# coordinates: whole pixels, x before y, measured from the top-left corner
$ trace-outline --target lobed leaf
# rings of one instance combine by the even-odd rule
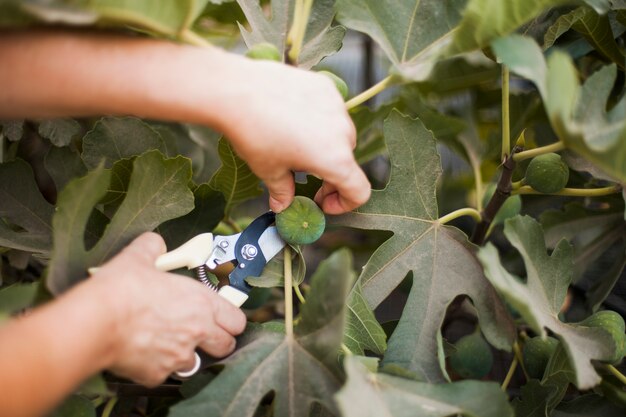
[[[47,276],[47,285],[54,294],[59,294],[86,276],[88,267],[101,265],[118,252],[140,233],[154,229],[161,223],[188,213],[193,207],[193,197],[188,185],[191,175],[190,162],[185,158],[181,157],[166,159],[157,151],[150,151],[136,158],[133,163],[132,173],[125,196],[106,228],[102,236],[92,248],[86,249],[84,239],[86,229],[94,208],[107,193],[111,180],[113,170],[105,170],[101,165],[82,178],[76,179],[69,183],[59,195],[56,212],[53,219],[54,233],[54,246]],[[116,164],[127,164],[128,160],[122,160]]]
[[[272,392],[273,415],[277,417],[301,417],[310,415],[312,407],[316,404],[331,412],[337,411],[331,396],[339,389],[342,380],[337,361],[337,354],[342,340],[345,310],[345,299],[350,287],[353,276],[351,257],[347,250],[339,250],[321,263],[318,269],[311,279],[311,290],[308,295],[307,302],[302,308],[301,317],[294,329],[295,337],[291,338],[271,330],[252,328],[246,331],[240,345],[245,345],[220,363],[225,368],[204,388],[195,396],[176,404],[170,411],[171,417],[218,416],[248,417],[254,415],[262,399]]]
[[[442,381],[446,379],[445,369],[442,365],[437,339],[448,306],[458,295],[468,295],[477,309],[482,328],[491,344],[501,349],[510,349],[515,334],[513,323],[500,299],[484,276],[480,265],[475,256],[475,248],[459,230],[437,223],[438,213],[435,191],[441,170],[435,139],[419,120],[413,120],[394,110],[385,122],[384,132],[391,163],[390,179],[385,189],[372,191],[371,199],[363,206],[353,212],[329,219],[331,223],[363,229],[392,231],[394,235],[377,249],[365,266],[359,278],[365,300],[372,309],[379,305],[410,273],[413,277],[413,284],[400,321],[389,341],[384,363],[400,366],[428,381]]]
[[[589,389],[601,381],[592,364],[591,360],[606,360],[613,357],[616,347],[608,332],[598,328],[592,328],[582,325],[561,322],[558,316],[572,277],[572,246],[562,239],[549,256],[544,241],[544,237],[540,224],[529,217],[519,216],[505,221],[504,233],[513,246],[520,252],[526,266],[527,279],[526,284],[509,273],[500,263],[498,252],[492,244],[480,249],[478,256],[485,269],[485,274],[502,295],[520,314],[535,333],[545,337],[547,328],[556,334],[566,350],[575,374],[575,381],[578,389]]]
[[[271,5],[271,18],[267,18],[259,0],[237,0],[247,19],[250,29],[246,30],[243,25],[239,24],[242,36],[248,48],[260,43],[266,42],[275,45],[283,56],[287,47],[287,36],[292,24],[295,0],[272,0]],[[297,66],[308,69],[319,63],[325,57],[331,55],[340,49],[345,32],[345,28],[339,26],[331,27],[335,12],[333,7],[336,0],[318,0],[313,2]]]
[[[250,169],[244,160],[237,155],[229,142],[222,138],[219,143],[218,148],[219,155],[223,165],[214,173],[209,182],[210,187],[221,192],[224,196],[226,204],[224,209],[225,217],[229,215],[233,207],[247,200],[258,196],[262,194],[261,188],[259,187],[260,181]]]
[[[373,312],[370,308],[362,293],[361,283],[358,281],[348,297],[348,311],[346,319],[346,327],[344,337],[344,343],[351,352],[357,355],[365,355],[365,349],[375,354],[382,355],[387,348],[386,335],[382,327],[377,320]]]
[[[509,405],[507,397],[497,384],[491,382],[465,381],[446,384],[428,384],[390,375],[372,373],[354,357],[347,357],[344,362],[348,379],[346,384],[336,396],[343,417],[376,417],[381,416],[414,417],[443,417],[457,415],[476,417],[513,417],[513,411]]]
[[[461,18],[460,11],[467,0],[401,0],[391,3],[375,0],[337,0],[337,19],[348,28],[365,33],[376,41],[393,65],[396,72],[404,78],[415,81],[426,79],[430,74],[434,65],[442,52],[451,42],[456,27]]]

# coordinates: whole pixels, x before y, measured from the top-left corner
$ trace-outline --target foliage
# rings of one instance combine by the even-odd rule
[[[623,415],[625,378],[622,373],[624,296],[615,290],[626,266],[626,95],[624,89],[626,2],[619,0],[276,0],[128,1],[6,0],[0,3],[1,27],[53,25],[129,32],[197,45],[245,43],[248,48],[272,46],[273,56],[284,64],[319,71],[324,58],[340,51],[346,31],[362,32],[389,63],[387,76],[346,102],[359,136],[355,154],[375,185],[370,201],[350,214],[327,217],[328,229],[313,246],[293,248],[291,281],[298,299],[295,318],[286,285],[284,254],[274,257],[261,276],[247,279],[262,294],[247,314],[251,320],[234,353],[182,384],[179,397],[148,398],[139,391],[117,404],[103,385],[117,383],[109,374],[84,386],[53,415],[240,416],[368,416],[526,416]],[[67,290],[144,230],[157,230],[171,248],[202,232],[235,233],[267,207],[260,181],[224,138],[205,127],[117,116],[93,119],[9,120],[0,121],[0,319],[4,320]],[[556,152],[570,168],[567,188],[544,194],[526,185],[525,170],[532,158]],[[478,382],[479,374],[451,372],[467,337],[479,340],[484,358],[494,358],[493,368]],[[306,184],[297,184],[297,193],[311,198],[321,183],[309,176]],[[383,91],[389,92],[384,103],[362,104]],[[309,278],[304,260],[322,260]],[[619,323],[607,330],[603,322]]]

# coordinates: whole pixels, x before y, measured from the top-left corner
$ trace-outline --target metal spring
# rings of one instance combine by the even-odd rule
[[[206,269],[204,265],[201,265],[195,269],[198,280],[201,282],[210,289],[214,291],[218,291],[218,287],[209,280]]]

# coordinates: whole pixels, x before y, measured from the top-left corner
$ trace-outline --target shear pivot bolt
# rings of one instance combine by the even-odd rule
[[[219,243],[219,245],[220,247],[225,249],[225,247],[226,249],[229,245],[228,241],[224,240]]]
[[[255,258],[257,256],[258,252],[257,248],[253,245],[249,244],[245,244],[247,245],[244,245],[241,251],[242,256],[247,260],[251,260]]]

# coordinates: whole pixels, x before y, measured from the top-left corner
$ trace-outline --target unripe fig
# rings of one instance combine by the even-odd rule
[[[281,53],[276,46],[270,43],[264,42],[255,45],[247,51],[246,56],[249,58],[256,60],[267,60],[280,62],[282,59]]]
[[[525,182],[537,191],[544,193],[555,193],[563,189],[567,184],[569,177],[569,169],[566,163],[562,161],[561,156],[555,153],[549,153],[540,155],[532,159],[528,166],[526,171]]]
[[[325,217],[322,211],[313,200],[303,196],[296,196],[290,206],[276,215],[276,224],[277,230],[280,235],[287,243],[295,245],[309,244],[314,242],[323,234],[325,227]]]
[[[493,355],[489,346],[478,331],[474,333],[463,337],[454,344],[456,351],[450,357],[450,365],[455,372],[460,376],[464,378],[479,379],[483,377],[489,373],[493,364]]]
[[[523,349],[523,357],[525,369],[531,378],[542,379],[546,368],[550,358],[554,352],[558,344],[558,340],[552,337],[547,337],[545,340],[538,336],[528,339],[525,343]]]
[[[598,327],[607,331],[615,341],[616,349],[615,355],[608,361],[612,363],[620,362],[626,354],[626,344],[625,323],[623,318],[616,312],[609,310],[605,310],[595,313],[580,324],[591,327]]]
[[[344,80],[335,74],[331,72],[327,71],[319,71],[318,73],[324,75],[328,77],[334,82],[337,89],[345,101],[348,98],[349,92],[348,86]]]
[[[522,201],[520,195],[515,195],[507,198],[503,205],[500,208],[497,213],[492,222],[494,224],[498,224],[503,223],[505,219],[511,218],[517,215],[521,212],[522,205]],[[486,207],[491,198],[496,190],[496,184],[491,183],[493,184],[489,184],[484,193],[483,200],[483,207]]]

